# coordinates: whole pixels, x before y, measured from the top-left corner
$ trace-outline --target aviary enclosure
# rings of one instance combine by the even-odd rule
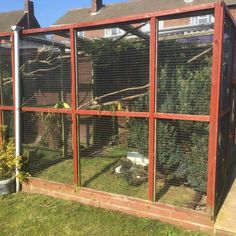
[[[196,7],[189,7],[173,11],[166,11],[95,22],[61,26],[44,29],[22,30],[20,41],[20,72],[22,96],[22,154],[25,158],[24,168],[34,177],[113,193],[165,203],[215,215],[219,209],[229,184],[231,171],[235,163],[235,120],[236,84],[234,56],[235,46],[235,26],[231,16],[224,4],[210,4]],[[1,123],[8,126],[7,136],[14,136],[14,93],[13,34],[9,32],[2,35],[0,39],[0,65]],[[195,17],[209,15],[215,18],[214,24],[205,24],[193,26],[173,27],[163,30],[157,28],[161,21],[165,25]],[[119,34],[112,37],[104,37],[104,31],[110,31],[112,35],[119,28]]]

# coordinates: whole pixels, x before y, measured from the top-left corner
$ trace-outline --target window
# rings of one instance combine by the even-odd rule
[[[149,32],[150,32],[150,25],[151,24],[147,23],[143,26],[142,26],[141,30],[146,33]]]
[[[124,34],[124,31],[119,28],[108,28],[110,29],[105,29],[105,35],[106,37],[110,37],[119,36]]]
[[[84,37],[84,31],[79,31],[77,32],[78,36],[79,37]]]
[[[214,22],[214,17],[211,15],[205,15],[201,16],[193,17],[191,19],[191,23],[192,25],[196,25],[209,24]]]
[[[162,20],[160,21],[159,22],[159,30],[162,30],[164,27],[164,21]]]
[[[150,24],[148,23],[146,23],[141,29],[143,32],[148,33],[150,32]],[[159,30],[161,30],[165,27],[164,26],[162,19],[160,22],[159,20]]]

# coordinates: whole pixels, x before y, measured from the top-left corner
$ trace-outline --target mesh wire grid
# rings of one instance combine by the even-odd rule
[[[92,110],[101,109],[111,111],[148,111],[149,73],[149,22],[143,22],[138,24],[121,24],[114,27],[116,28],[108,28],[96,30],[90,30],[84,31],[82,35],[80,30],[77,32],[78,72],[78,92],[77,97],[79,109]],[[147,30],[142,30],[145,26]]]
[[[231,72],[233,68],[232,60],[233,50],[233,41],[234,27],[233,23],[230,18],[226,15],[225,18],[224,25],[223,46],[222,68],[221,82],[220,99],[220,109],[221,111],[225,111],[230,105],[230,100],[231,80]]]
[[[222,197],[224,196],[225,192],[224,192],[227,182],[227,180],[229,180],[227,171],[228,153],[229,149],[228,144],[229,132],[229,114],[226,115],[220,119],[219,125],[218,142],[218,153],[216,163],[217,163],[216,168],[216,205],[217,209],[221,205],[222,201]]]
[[[62,104],[66,103],[69,107],[71,104],[71,72],[70,43],[69,36],[67,31],[63,31],[56,34],[40,34],[32,36],[23,36],[20,41],[20,60],[21,64],[20,69],[20,74],[23,81],[23,93],[22,106],[35,107],[57,107],[64,108]]]
[[[209,125],[204,122],[183,121],[165,120],[157,120],[156,137],[156,200],[174,205],[190,208],[202,211],[206,211],[206,198],[208,151],[208,147]]]
[[[216,165],[216,212],[219,210],[225,197],[227,189],[231,176],[230,170],[232,167],[232,162],[231,158],[234,159],[234,156],[231,155],[230,137],[231,129],[231,124],[230,113],[226,113],[222,118],[221,116],[219,122],[218,141],[218,145]],[[225,112],[228,108],[232,109],[231,98],[231,79],[233,67],[232,61],[233,49],[233,40],[234,28],[233,23],[226,13],[225,15],[224,26],[223,44],[222,69],[221,79],[220,96],[220,111]]]
[[[80,158],[81,186],[103,191],[137,197],[146,199],[148,191],[148,120],[145,118],[109,117],[105,117],[93,116],[89,117],[80,115],[79,120]]]
[[[204,24],[189,28],[185,25],[165,30],[159,29],[158,35],[158,51],[157,70],[158,74],[157,87],[157,112],[168,113],[202,115],[208,115],[209,111],[211,82],[211,72],[212,58],[213,24]],[[164,20],[162,24],[166,24],[171,20]],[[177,18],[176,22],[182,20]]]
[[[36,113],[32,112],[24,112],[23,115],[23,154],[28,160],[28,165],[26,168],[30,174],[34,177],[60,182],[64,183],[73,184],[73,176],[72,141],[71,118],[69,115],[62,114],[48,113],[44,113],[40,112]]]
[[[13,98],[12,93],[13,95],[12,86],[12,67],[11,48],[12,47],[11,40],[8,38],[0,38],[0,104],[2,105],[9,106],[13,105]]]

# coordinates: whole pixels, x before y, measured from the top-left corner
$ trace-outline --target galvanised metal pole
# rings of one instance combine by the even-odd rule
[[[18,26],[13,26],[11,27],[14,33],[14,65],[15,71],[14,69],[15,85],[14,83],[15,89],[15,138],[15,151],[16,157],[21,156],[21,111],[20,109],[21,105],[20,76],[20,66],[19,47],[19,35],[20,31],[22,28]],[[20,182],[18,176],[17,178],[19,171],[17,166],[16,168],[16,192],[20,192]]]

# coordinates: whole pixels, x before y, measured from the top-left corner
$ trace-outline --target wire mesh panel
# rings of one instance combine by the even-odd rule
[[[13,105],[13,101],[12,78],[12,69],[11,46],[12,48],[11,40],[8,38],[0,38],[0,104],[3,105],[8,106]]]
[[[21,61],[20,74],[23,81],[23,97],[22,104],[23,106],[67,108],[71,103],[71,71],[70,48],[70,43],[68,31],[63,31],[56,34],[42,34],[31,36],[23,36],[20,42],[21,51],[20,55]]]
[[[227,160],[229,148],[228,144],[229,120],[229,113],[222,118],[221,119],[219,125],[218,144],[217,167],[216,165],[217,170],[216,175],[216,201],[217,207],[218,209],[221,203],[222,199],[224,195],[225,185],[229,179],[227,175]]]
[[[219,121],[218,144],[217,166],[216,173],[216,210],[218,210],[221,205],[226,193],[227,189],[225,188],[229,183],[231,175],[230,171],[232,167],[232,161],[229,159],[234,157],[230,155],[230,126],[230,110],[227,109],[232,109],[231,96],[231,81],[233,66],[232,62],[233,42],[234,27],[233,23],[226,13],[224,23],[224,38],[222,62],[221,86],[220,89],[220,106],[221,116]]]
[[[149,73],[149,23],[147,22],[132,24],[123,24],[112,26],[114,28],[104,28],[82,31],[77,31],[78,71],[78,92],[77,97],[79,109],[101,110],[114,111],[148,111]]]
[[[185,121],[163,120],[157,120],[156,137],[156,148],[157,152],[156,157],[156,200],[170,204],[195,209],[201,211],[206,211],[206,196],[207,174],[208,152],[208,132],[209,124],[201,122]]]
[[[28,158],[28,164],[27,168],[29,173],[34,177],[36,177],[54,181],[72,184],[73,182],[73,172],[72,149],[72,142],[71,119],[69,115],[62,114],[48,113],[43,113],[41,112],[37,113],[27,112],[23,114],[23,155]]]
[[[80,155],[81,183],[82,186],[92,188],[98,190],[131,196],[142,198],[146,199],[148,190],[148,125],[148,120],[145,118],[109,117],[91,116],[93,117],[79,116]]]
[[[221,84],[220,101],[220,110],[223,111],[227,109],[231,105],[230,102],[230,95],[231,77],[231,73],[233,65],[232,63],[233,47],[234,24],[226,14],[224,24],[223,49],[222,66]]]
[[[0,112],[1,118],[1,124],[3,128],[4,126],[3,131],[3,135],[2,139],[3,137],[6,141],[9,138],[14,138],[14,112],[12,111],[2,111]]]
[[[232,136],[231,150],[231,158],[233,167],[235,164],[236,166],[236,87],[234,87],[233,90],[232,94],[233,94],[232,110],[231,121],[232,125],[231,128],[232,128],[231,132]]]
[[[209,113],[211,77],[212,53],[212,43],[213,39],[212,35],[213,24],[211,20],[194,25],[193,23],[189,26],[177,26],[171,24],[174,22],[179,22],[183,18],[176,18],[176,19],[160,21],[164,24],[161,29],[159,26],[158,39],[158,59],[157,102],[157,111],[164,113],[194,114],[197,115],[208,115]],[[187,18],[189,22],[203,18],[205,16],[196,16]],[[213,19],[212,15],[206,15],[209,19]]]

